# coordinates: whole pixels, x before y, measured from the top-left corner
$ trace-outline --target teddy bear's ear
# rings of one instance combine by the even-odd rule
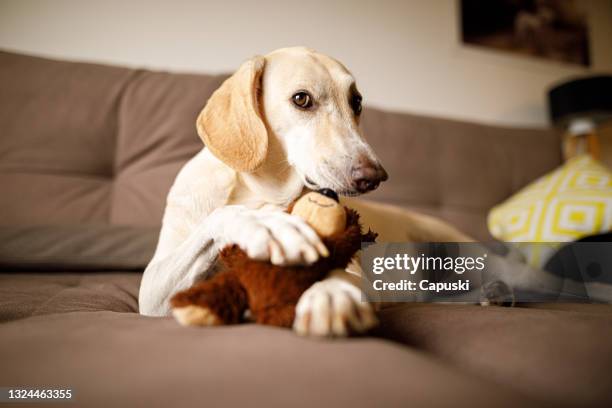
[[[242,172],[252,172],[261,166],[267,154],[268,144],[268,136],[266,127],[262,119],[259,104],[259,96],[261,89],[261,78],[264,70],[265,62],[264,57],[257,56],[241,64],[243,65],[215,91],[198,117],[196,125],[198,133],[207,147],[216,157],[235,170]]]

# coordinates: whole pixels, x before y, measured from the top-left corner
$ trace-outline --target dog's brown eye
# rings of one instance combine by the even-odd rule
[[[300,108],[305,109],[307,109],[313,106],[312,98],[311,95],[306,92],[302,91],[293,95],[292,98],[293,103]]]
[[[362,97],[360,94],[356,93],[351,96],[350,100],[350,104],[351,108],[355,114],[355,115],[359,116],[362,110]]]

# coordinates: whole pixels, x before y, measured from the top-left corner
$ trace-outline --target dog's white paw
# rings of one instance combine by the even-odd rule
[[[229,211],[224,217],[223,234],[227,243],[234,243],[240,246],[250,258],[270,261],[276,265],[309,264],[316,262],[320,256],[327,257],[329,252],[316,233],[305,221],[298,217],[281,211],[269,210],[253,210],[225,207]]]
[[[217,315],[213,313],[210,309],[192,305],[172,309],[172,314],[179,323],[184,326],[211,326],[220,325],[221,322]]]
[[[374,327],[378,322],[372,306],[368,303],[361,301],[361,291],[356,286],[339,278],[329,278],[313,284],[301,297],[296,308],[296,315],[293,327],[296,333],[306,336],[331,337],[343,337],[353,333],[362,333]]]

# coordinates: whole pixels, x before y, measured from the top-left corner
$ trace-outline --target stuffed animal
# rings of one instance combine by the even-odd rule
[[[331,254],[308,266],[277,266],[269,262],[250,259],[245,252],[236,245],[229,245],[222,250],[219,257],[220,270],[212,278],[198,282],[190,288],[174,295],[170,302],[176,319],[183,325],[194,325],[205,326],[231,324],[242,322],[245,311],[250,310],[251,318],[257,323],[291,328],[295,315],[295,307],[302,293],[314,283],[322,279],[333,269],[346,268],[355,254],[361,247],[362,242],[374,242],[377,234],[370,231],[363,235],[358,213],[339,204],[337,194],[328,188],[316,192],[309,192],[294,203],[291,213],[302,217],[319,235]]]

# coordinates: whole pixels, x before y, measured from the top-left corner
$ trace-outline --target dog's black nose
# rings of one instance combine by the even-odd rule
[[[380,183],[388,179],[388,175],[384,168],[380,164],[374,163],[369,160],[360,160],[358,165],[354,167],[351,172],[354,188],[360,193],[364,193],[376,189]]]
[[[331,198],[337,202],[339,202],[339,198],[337,193],[331,189],[327,188],[324,188],[317,191],[319,193],[330,198]]]

